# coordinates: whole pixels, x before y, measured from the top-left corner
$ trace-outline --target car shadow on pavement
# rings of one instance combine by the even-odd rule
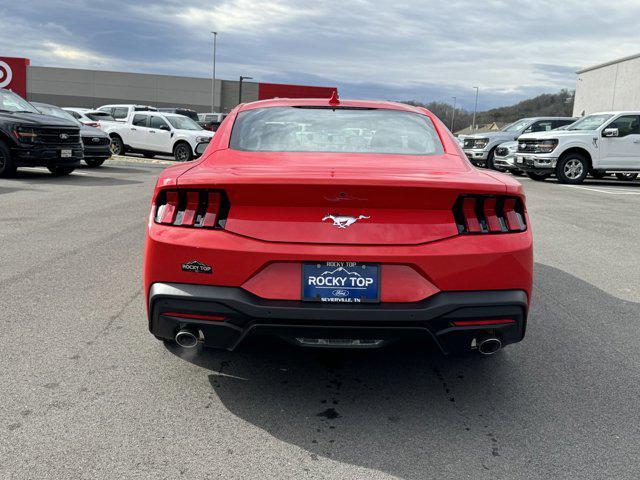
[[[112,163],[107,162],[100,167],[94,168],[83,166],[78,167],[77,171],[81,171],[88,174],[95,173],[121,173],[130,174],[147,173],[159,167],[166,167],[163,165],[149,165],[148,168],[142,168],[130,166],[116,166]]]
[[[636,416],[636,399],[640,390],[619,366],[635,354],[640,335],[637,326],[640,304],[620,300],[575,277],[552,267],[536,264],[534,303],[525,340],[491,356],[445,357],[423,345],[398,345],[382,350],[340,351],[309,350],[256,338],[236,352],[201,350],[195,355],[170,346],[171,352],[206,369],[212,391],[231,414],[265,431],[277,439],[305,450],[312,461],[324,457],[410,479],[441,478],[444,471],[456,478],[482,478],[495,475],[501,478],[541,478],[545,472],[559,476],[583,467],[585,458],[602,456],[603,451],[611,453],[620,442],[631,442],[636,432],[629,416]],[[588,468],[594,478],[607,469],[610,458]]]
[[[55,176],[46,171],[25,169],[23,170],[18,170],[15,176],[3,180],[15,183],[30,182],[34,184],[51,184],[77,186],[87,186],[94,187],[127,185],[144,183],[142,181],[92,174],[98,169],[78,169],[79,174],[75,172],[65,176]]]
[[[32,188],[28,189],[24,188],[15,188],[11,187],[11,188],[4,187],[0,187],[0,195],[14,192],[27,190],[32,191],[38,191],[38,189],[34,189]]]
[[[588,178],[583,182],[577,186],[588,186],[611,187],[636,187],[640,188],[640,181],[636,180],[630,181],[613,179],[596,179]],[[552,177],[545,180],[545,183],[551,183],[560,184],[556,178]]]

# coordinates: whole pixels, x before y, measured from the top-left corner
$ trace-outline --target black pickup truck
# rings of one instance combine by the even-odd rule
[[[68,175],[78,166],[83,157],[83,146],[81,141],[79,125],[71,121],[42,114],[28,102],[12,92],[0,88],[0,177],[8,177],[14,175],[17,167],[31,167],[42,166],[46,167],[55,175]]]

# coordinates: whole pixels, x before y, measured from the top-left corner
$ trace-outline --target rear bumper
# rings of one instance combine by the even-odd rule
[[[267,242],[245,237],[222,230],[209,230],[177,227],[157,224],[150,220],[146,242],[144,264],[144,279],[145,291],[148,295],[154,283],[200,284],[217,286],[240,287],[264,299],[297,301],[300,297],[301,282],[300,263],[330,260],[375,263],[382,265],[381,294],[383,302],[408,302],[419,301],[431,296],[438,291],[521,290],[530,293],[532,284],[533,258],[531,229],[520,233],[493,235],[460,235],[420,245],[361,245],[299,244],[279,242]],[[194,260],[212,267],[212,275],[183,271],[181,265]],[[392,267],[400,273],[392,275],[388,270]],[[286,268],[272,272],[279,264]]]
[[[279,336],[291,340],[298,338],[347,339],[380,339],[384,343],[403,338],[430,340],[444,353],[470,350],[474,338],[484,334],[492,334],[499,337],[504,345],[517,342],[524,338],[528,305],[527,293],[521,290],[440,292],[420,302],[368,304],[319,304],[296,301],[266,300],[247,292],[241,288],[169,283],[154,283],[149,290],[149,330],[158,337],[172,340],[179,329],[188,327],[202,332],[205,346],[233,350],[249,335],[264,334]],[[452,322],[458,320],[482,320],[513,319],[514,323],[483,326],[455,326]],[[220,320],[202,319],[203,315],[224,318]]]

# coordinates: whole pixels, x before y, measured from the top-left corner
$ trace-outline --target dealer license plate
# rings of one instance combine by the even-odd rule
[[[68,149],[64,149],[60,151],[60,154],[61,158],[68,158],[72,157],[72,150]]]
[[[378,264],[351,262],[345,262],[327,261],[329,262],[302,263],[302,299],[306,301],[314,301],[336,303],[353,303],[376,302],[380,301],[380,268]]]

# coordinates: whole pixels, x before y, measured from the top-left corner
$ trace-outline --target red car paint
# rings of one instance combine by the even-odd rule
[[[426,109],[391,102],[340,101],[340,106],[381,109],[402,110],[427,116],[433,123],[444,148],[444,154],[428,157],[388,154],[247,152],[229,149],[230,134],[238,113],[249,109],[289,106],[327,106],[328,99],[276,99],[237,106],[221,125],[206,151],[198,160],[168,168],[160,176],[153,196],[147,231],[144,266],[144,286],[147,296],[154,282],[239,287],[265,300],[299,301],[301,293],[301,263],[323,260],[373,262],[381,264],[380,302],[418,302],[441,292],[520,290],[531,296],[533,263],[531,227],[521,232],[460,235],[451,209],[460,195],[486,195],[511,196],[505,202],[525,201],[522,186],[513,178],[499,173],[476,169],[468,161],[451,134],[439,119]],[[230,207],[225,229],[211,230],[160,224],[154,221],[156,199],[162,190],[185,189],[216,189],[226,193]],[[337,228],[321,219],[330,212],[371,217],[345,229]],[[214,268],[211,275],[182,271],[180,265],[195,259]],[[487,223],[491,226],[496,219],[487,211]],[[488,200],[484,209],[492,207]]]

